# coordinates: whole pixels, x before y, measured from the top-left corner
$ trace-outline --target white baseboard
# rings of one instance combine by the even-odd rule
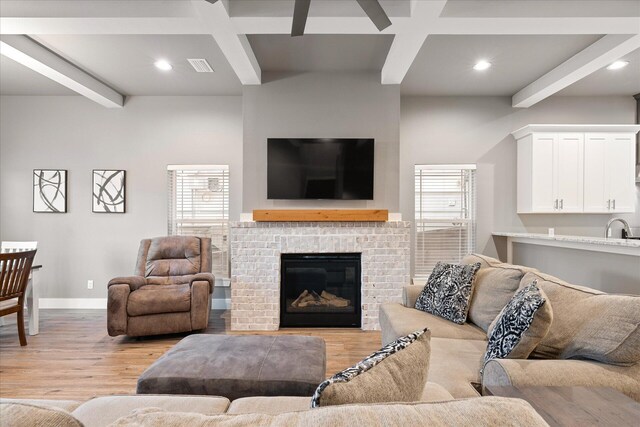
[[[107,305],[107,298],[39,298],[39,308],[42,309],[106,309]]]
[[[107,305],[107,298],[41,298],[39,301],[39,309],[106,309]],[[229,309],[231,306],[231,301],[228,297],[227,299],[212,299],[212,309],[220,310]]]

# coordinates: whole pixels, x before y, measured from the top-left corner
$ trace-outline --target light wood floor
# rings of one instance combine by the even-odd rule
[[[85,400],[94,396],[114,394],[134,394],[138,376],[154,361],[186,335],[175,335],[135,339],[124,337],[109,337],[106,331],[106,310],[40,310],[40,335],[27,337],[28,343],[27,347],[20,347],[15,322],[15,315],[5,316],[5,325],[0,327],[0,397],[66,399]],[[298,334],[324,337],[327,347],[327,376],[352,365],[382,346],[380,332],[366,332],[356,329],[296,329],[281,330],[264,334]],[[229,327],[229,313],[225,311],[212,311],[207,334],[232,334]]]

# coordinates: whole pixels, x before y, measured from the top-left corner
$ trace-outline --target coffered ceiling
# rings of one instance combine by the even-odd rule
[[[220,0],[213,3],[203,0],[1,0],[0,5],[0,94],[58,95],[79,93],[109,107],[123,107],[125,95],[240,95],[243,85],[262,84],[262,71],[378,72],[381,84],[401,85],[402,95],[480,95],[513,96],[513,106],[525,108],[551,95],[632,95],[640,91],[640,0],[575,0],[562,1],[532,0],[384,0],[380,2],[393,23],[380,34],[354,0],[312,0],[304,37],[290,38],[294,0]],[[205,58],[215,71],[211,73],[195,73],[186,58]],[[174,68],[167,73],[152,66],[159,59],[166,59]],[[471,69],[477,60],[491,61],[491,69],[480,72]],[[621,58],[630,64],[615,72],[604,67]]]
[[[373,35],[360,34],[352,35],[312,34],[301,37],[292,37],[288,35],[273,34],[271,35],[249,35],[248,38],[252,49],[263,71],[330,71],[348,72],[353,71],[375,71],[380,72],[384,64],[388,51],[393,41],[393,35]]]
[[[537,79],[559,64],[596,42],[601,36],[593,35],[435,35],[427,38],[403,81],[401,89],[404,95],[466,96],[510,96]],[[473,69],[474,64],[481,60],[489,61],[493,66],[488,70],[479,72]]]
[[[124,95],[231,95],[242,94],[242,85],[215,41],[208,35],[43,35],[33,36],[35,40],[107,84]],[[214,73],[197,73],[188,62],[186,58],[199,58],[206,59],[213,69]],[[160,72],[153,65],[157,59],[164,59],[170,62],[174,68],[169,72]]]

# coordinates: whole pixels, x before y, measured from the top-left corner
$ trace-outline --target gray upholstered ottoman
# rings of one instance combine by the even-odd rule
[[[252,396],[311,396],[319,384],[325,379],[326,363],[325,342],[322,338],[302,336],[277,336],[251,335],[241,336],[196,334],[184,338],[143,372],[137,383],[137,394],[172,394],[213,395],[226,397],[231,400]]]

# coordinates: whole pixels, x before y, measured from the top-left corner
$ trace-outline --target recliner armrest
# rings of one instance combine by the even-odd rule
[[[124,284],[129,285],[131,292],[147,284],[146,278],[139,276],[129,276],[127,277],[118,277],[113,279],[108,282],[108,287],[115,285]]]
[[[194,275],[193,275],[190,281],[190,285],[191,285],[195,282],[202,281],[207,281],[209,284],[209,293],[212,293],[214,288],[215,282],[215,276],[211,273],[198,273]]]
[[[405,307],[414,308],[417,300],[419,296],[423,289],[423,287],[418,285],[411,285],[403,287],[403,304]]]
[[[108,286],[107,309],[107,328],[109,336],[115,336],[122,335],[127,333],[128,323],[127,303],[131,290],[129,285],[125,283],[115,283]]]

